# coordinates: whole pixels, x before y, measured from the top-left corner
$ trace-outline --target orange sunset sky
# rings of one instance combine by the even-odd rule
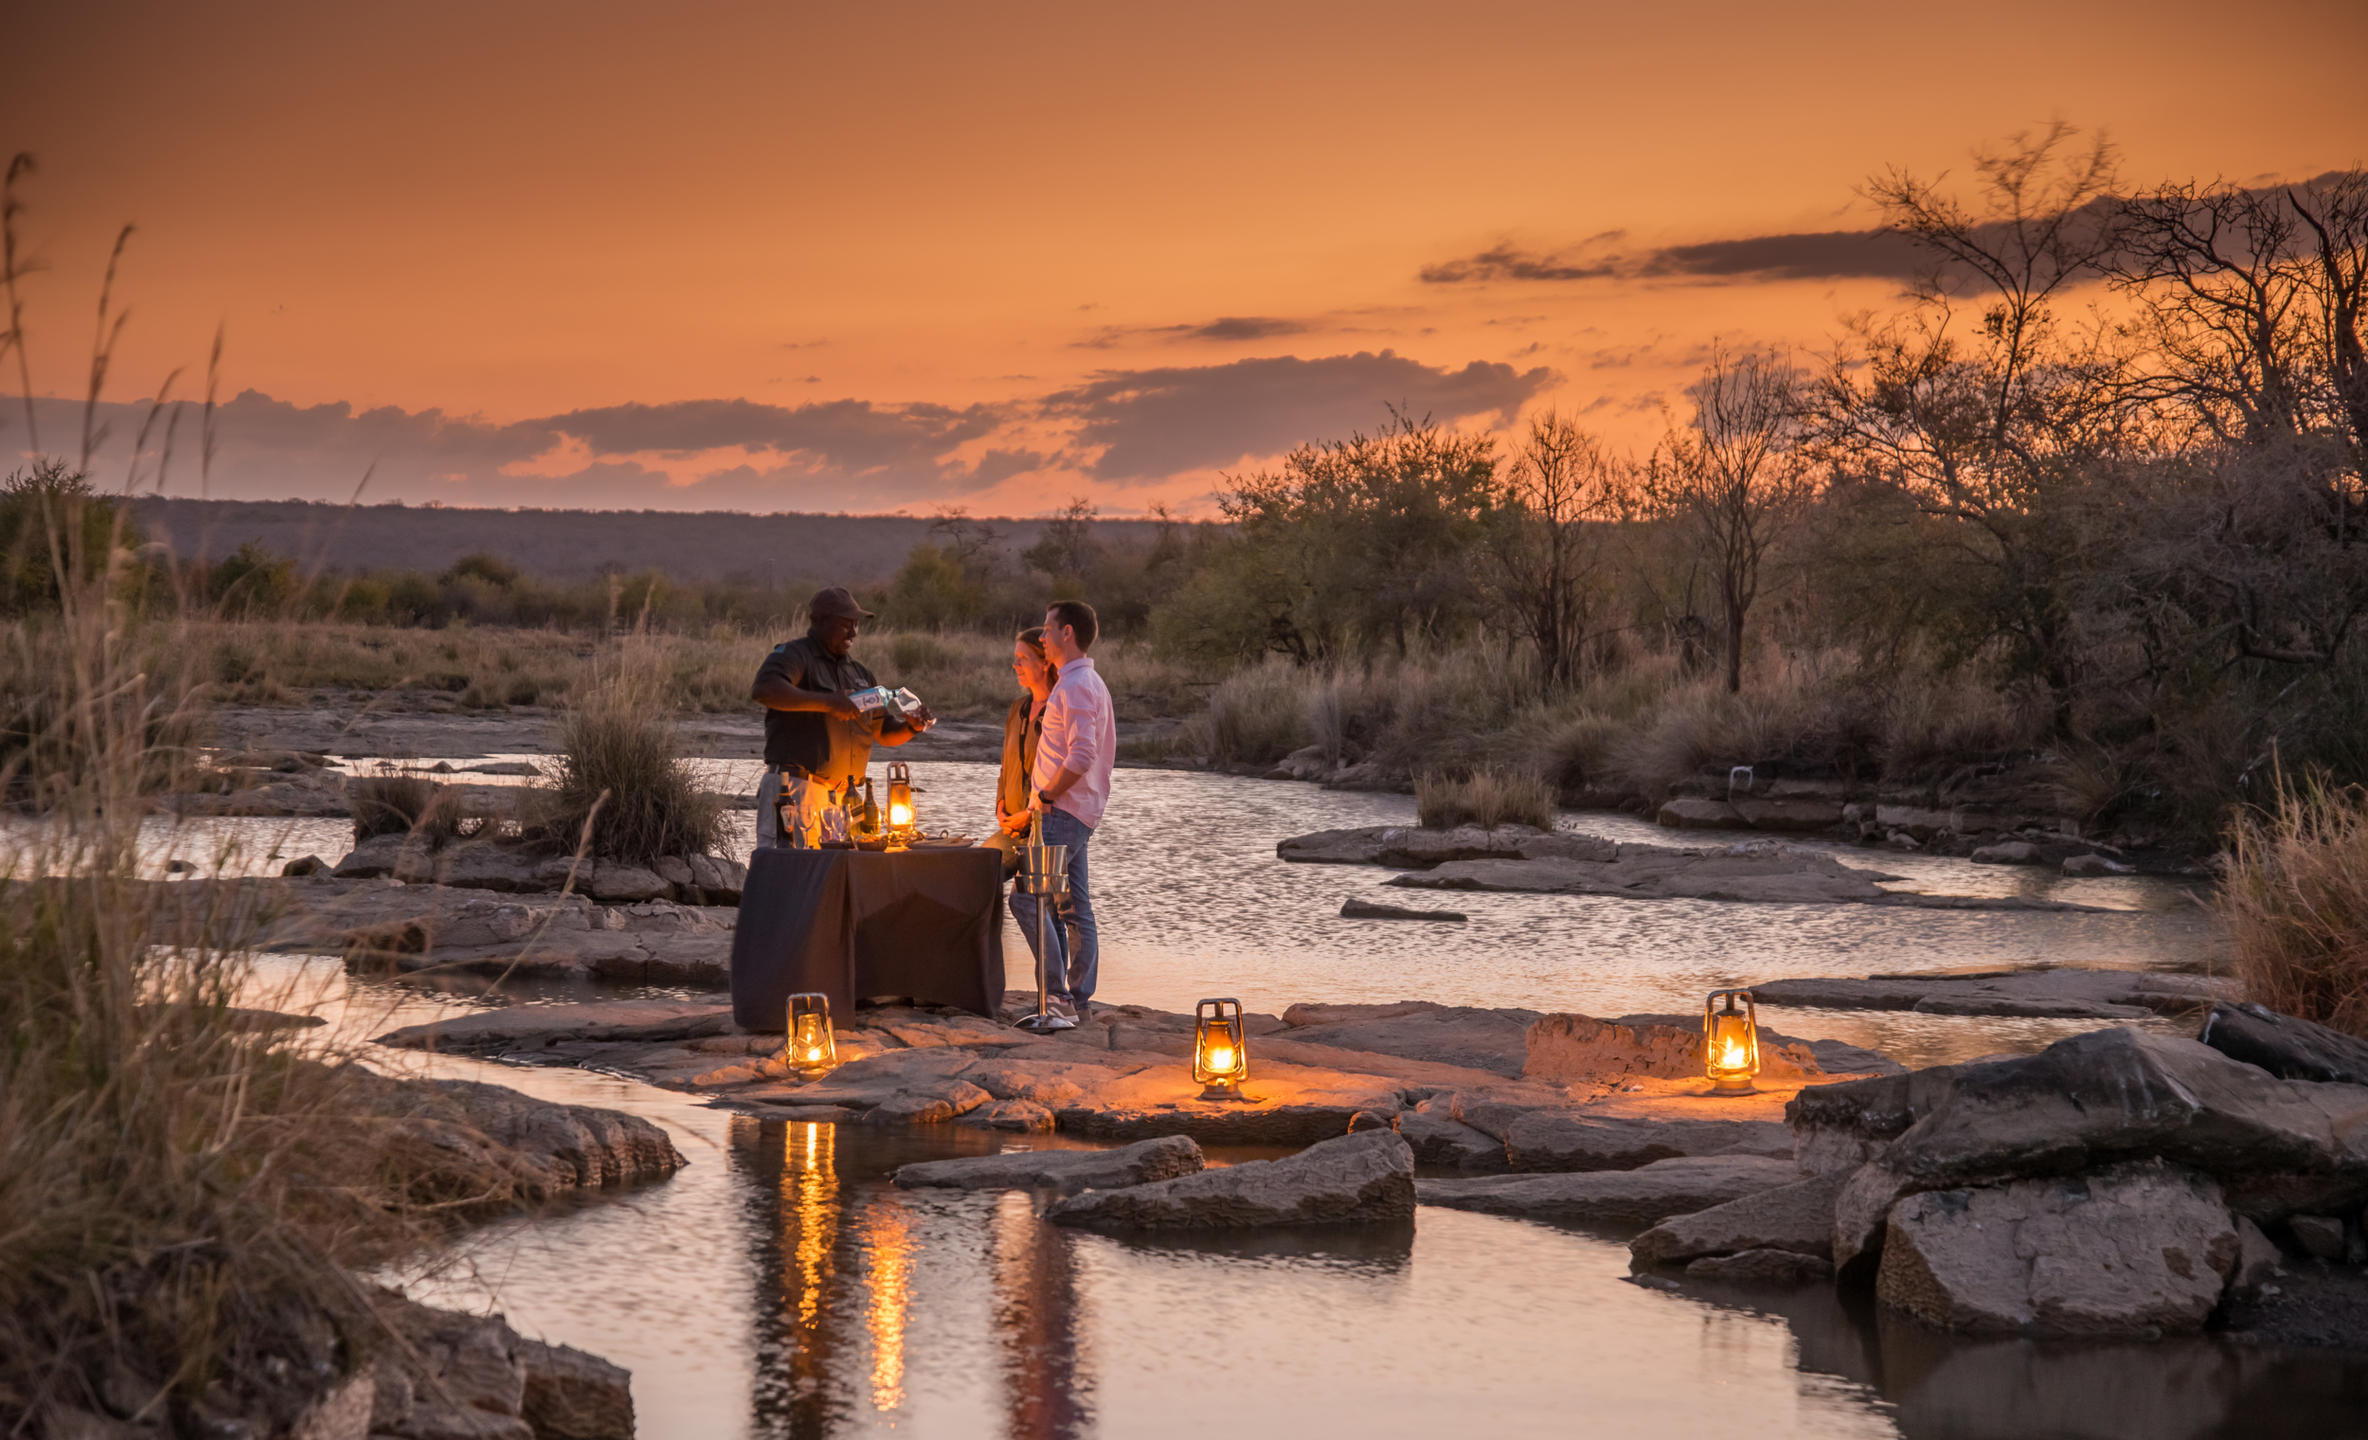
[[[1874,223],[1857,187],[1887,165],[1963,174],[1971,147],[2058,118],[2111,134],[2126,181],[2299,178],[2368,161],[2368,5],[2358,0],[1986,4],[950,4],[137,4],[9,0],[0,64],[0,145],[39,160],[20,190],[29,344],[40,446],[75,454],[100,272],[117,226],[137,224],[117,288],[131,314],[107,388],[99,478],[121,481],[140,406],[180,366],[172,396],[197,397],[216,326],[226,335],[214,495],[346,499],[375,464],[366,498],[463,504],[1039,514],[1082,494],[1113,515],[1164,502],[1205,514],[1218,474],[1384,419],[1390,402],[1471,428],[1504,427],[1549,404],[1580,412],[1621,447],[1647,446],[1711,341],[1824,348],[1846,313],[1898,303],[1897,256],[1843,235]],[[0,405],[0,454],[29,448],[24,406]],[[197,493],[185,442],[164,489]]]

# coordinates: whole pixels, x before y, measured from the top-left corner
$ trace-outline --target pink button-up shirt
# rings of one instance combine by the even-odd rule
[[[1062,665],[1043,712],[1041,735],[1031,776],[1032,787],[1040,791],[1055,781],[1064,770],[1075,771],[1081,777],[1051,803],[1091,828],[1099,825],[1108,801],[1116,744],[1113,701],[1090,656]]]

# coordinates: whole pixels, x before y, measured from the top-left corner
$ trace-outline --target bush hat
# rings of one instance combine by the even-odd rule
[[[874,618],[874,613],[861,607],[846,587],[832,586],[818,591],[810,602],[809,613],[811,619],[835,618],[864,619]]]

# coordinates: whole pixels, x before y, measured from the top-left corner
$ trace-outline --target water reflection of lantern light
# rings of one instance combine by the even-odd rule
[[[1241,1003],[1233,997],[1201,1000],[1195,1007],[1195,1033],[1192,1078],[1205,1087],[1201,1098],[1213,1100],[1240,1100],[1240,1084],[1249,1077]]]
[[[1731,989],[1710,992],[1705,1001],[1704,1031],[1706,1073],[1715,1094],[1743,1094],[1753,1092],[1753,1080],[1760,1068],[1755,1003],[1749,990]]]
[[[903,762],[890,762],[887,767],[888,784],[887,823],[891,832],[910,832],[915,826],[915,814],[908,766]]]
[[[785,1125],[784,1158],[780,1183],[784,1223],[795,1238],[790,1248],[795,1274],[796,1327],[810,1333],[823,1318],[836,1239],[839,1194],[835,1163],[836,1126],[818,1122],[797,1122]]]
[[[817,992],[801,992],[789,996],[785,1057],[793,1068],[807,1072],[818,1072],[830,1069],[836,1062],[835,1038],[830,1019],[827,996]]]
[[[904,1353],[914,1246],[910,1223],[901,1211],[888,1203],[875,1204],[866,1218],[866,1247],[868,1254],[868,1300],[866,1320],[872,1343],[872,1397],[875,1410],[890,1411],[903,1405]]]

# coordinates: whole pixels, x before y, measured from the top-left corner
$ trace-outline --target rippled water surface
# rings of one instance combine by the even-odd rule
[[[944,1127],[903,1132],[752,1120],[613,1076],[437,1059],[439,1070],[493,1078],[550,1098],[627,1109],[666,1125],[692,1164],[673,1179],[481,1230],[461,1267],[415,1282],[427,1299],[504,1311],[521,1330],[603,1354],[630,1368],[644,1436],[1436,1436],[2230,1436],[2356,1434],[2368,1372],[2342,1359],[2195,1342],[2104,1346],[1954,1341],[1847,1307],[1826,1287],[1774,1294],[1632,1283],[1622,1237],[1425,1207],[1406,1230],[1151,1244],[1045,1226],[1027,1196],[899,1191],[885,1177],[904,1161],[1043,1141]],[[1105,946],[1101,998],[1175,1007],[1218,993],[1273,1011],[1294,1001],[1404,999],[1617,1012],[1691,1010],[1708,987],[1774,978],[2029,963],[2206,965],[2220,942],[2179,886],[2141,879],[2082,880],[1840,847],[1846,860],[1901,876],[1900,887],[1959,894],[2027,893],[2114,908],[2100,915],[1380,891],[1382,898],[1466,911],[1465,926],[1339,920],[1341,899],[1382,885],[1386,870],[1279,864],[1275,840],[1311,829],[1411,821],[1410,799],[1164,771],[1123,771],[1092,857]],[[2065,1023],[1777,1011],[1779,1029],[1852,1038],[1915,1061],[2041,1045],[2077,1027]],[[369,1030],[489,1001],[346,979],[331,964],[278,959],[271,973],[320,985],[329,1011]],[[994,771],[986,764],[918,763],[924,824],[983,833]],[[204,843],[336,855],[344,822],[216,821]],[[1584,814],[1566,826],[1666,844],[1678,837],[1622,817]],[[717,789],[747,790],[752,764],[715,761]]]

